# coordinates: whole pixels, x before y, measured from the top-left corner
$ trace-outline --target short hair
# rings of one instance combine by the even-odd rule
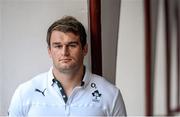
[[[79,35],[80,37],[80,41],[83,49],[87,42],[87,38],[86,40],[87,36],[86,31],[84,27],[81,22],[80,22],[75,18],[71,16],[66,16],[54,22],[49,28],[47,32],[47,37],[46,39],[49,49],[51,45],[50,46],[50,41],[51,35],[54,30],[64,32],[64,33],[71,32],[75,34],[75,35]]]

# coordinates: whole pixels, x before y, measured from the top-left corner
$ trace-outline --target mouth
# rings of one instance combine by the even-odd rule
[[[64,59],[60,59],[60,62],[62,62],[66,63],[72,60],[73,59],[66,58]]]

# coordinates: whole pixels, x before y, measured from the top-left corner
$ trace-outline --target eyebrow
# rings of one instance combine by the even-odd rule
[[[78,45],[79,44],[78,41],[73,41],[68,43],[69,44],[77,44]]]
[[[77,44],[78,45],[79,44],[78,41],[71,41],[64,44],[66,45],[73,44]],[[52,45],[59,45],[63,43],[60,42],[53,42]]]

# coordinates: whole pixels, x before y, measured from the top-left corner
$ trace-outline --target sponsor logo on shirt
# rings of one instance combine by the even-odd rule
[[[44,97],[45,95],[46,88],[42,91],[36,88],[35,91],[41,93]]]

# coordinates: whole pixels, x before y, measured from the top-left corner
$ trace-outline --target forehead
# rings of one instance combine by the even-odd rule
[[[65,33],[60,31],[54,30],[53,32],[52,30],[51,39],[50,38],[51,42],[63,42],[61,43],[65,42],[76,41],[80,42],[80,36],[75,34],[71,32],[67,32]]]

